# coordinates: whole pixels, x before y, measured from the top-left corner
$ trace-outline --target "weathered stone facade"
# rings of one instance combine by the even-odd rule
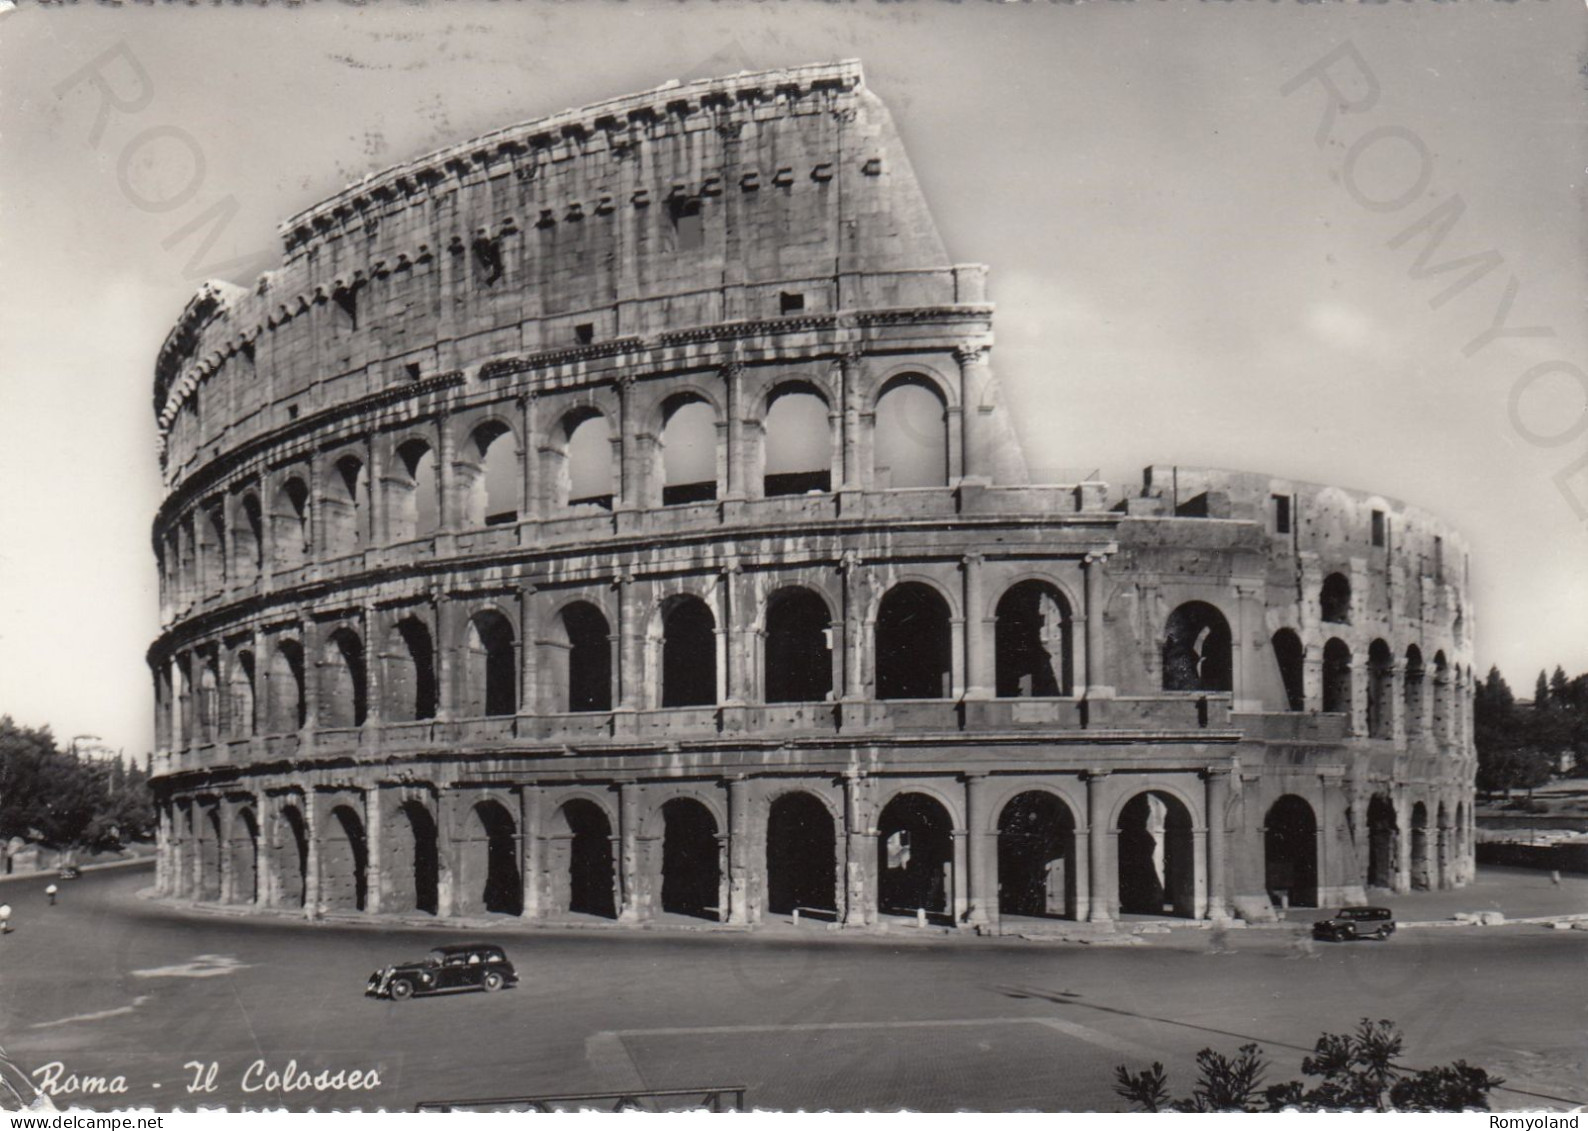
[[[1150,468],[1141,493],[1116,504],[1102,484],[1031,485],[993,374],[984,267],[949,264],[893,126],[853,63],[678,85],[498,132],[369,178],[283,225],[284,264],[248,289],[212,282],[192,300],[159,356],[155,393],[168,491],[153,528],[162,581],[163,632],[150,651],[158,716],[159,890],[175,898],[326,912],[648,920],[676,913],[743,925],[794,912],[864,927],[895,913],[993,929],[1015,917],[1265,916],[1280,894],[1301,905],[1361,898],[1369,882],[1398,889],[1462,883],[1472,872],[1471,613],[1462,540],[1429,516],[1389,500],[1246,473]]]

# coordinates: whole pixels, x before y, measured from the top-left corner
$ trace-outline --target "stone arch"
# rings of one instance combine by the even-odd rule
[[[1284,794],[1269,807],[1264,822],[1264,851],[1265,889],[1276,906],[1283,900],[1293,907],[1317,907],[1318,890],[1317,820],[1311,803],[1296,794]]]
[[[546,674],[554,710],[573,713],[610,711],[613,701],[612,629],[606,614],[597,604],[585,599],[574,599],[564,603],[548,617],[545,644]]]
[[[439,690],[436,667],[436,652],[429,626],[421,616],[411,614],[399,618],[388,631],[382,686],[384,717],[392,723],[433,719],[437,712]]]
[[[613,821],[605,806],[589,797],[573,796],[563,800],[552,817],[548,847],[548,871],[552,886],[551,897],[553,906],[562,911],[613,919],[618,916],[617,871],[615,867]]]
[[[1428,835],[1428,812],[1426,804],[1421,800],[1413,804],[1410,816],[1411,836],[1411,871],[1410,882],[1413,890],[1427,890],[1434,886],[1433,880],[1430,839]]]
[[[675,393],[662,401],[656,453],[657,480],[661,485],[661,505],[666,506],[713,501],[719,496],[718,469],[720,458],[718,450],[718,426],[721,416],[714,402],[700,392],[689,390]]]
[[[305,671],[302,646],[297,640],[289,638],[275,641],[270,661],[267,730],[275,734],[295,732],[303,728],[306,723]]]
[[[505,615],[493,608],[485,608],[470,617],[465,635],[464,700],[469,717],[508,716],[517,712],[517,644],[511,623]]]
[[[1387,739],[1393,737],[1393,718],[1391,708],[1394,692],[1394,658],[1387,644],[1381,639],[1375,639],[1370,643],[1368,655],[1367,722],[1369,738]]]
[[[872,485],[877,489],[946,486],[949,480],[948,396],[938,382],[919,372],[901,373],[882,383],[874,404]]]
[[[611,421],[599,408],[587,405],[572,409],[562,417],[553,433],[558,443],[548,453],[553,462],[551,478],[554,505],[560,508],[592,506],[611,511],[617,491],[618,467],[614,457]]]
[[[831,610],[825,598],[812,590],[801,586],[785,586],[770,594],[765,603],[763,638],[763,698],[766,703],[820,702],[831,698],[834,687],[831,637],[833,631]]]
[[[273,847],[276,905],[285,908],[304,907],[306,898],[309,845],[307,825],[301,808],[292,802],[281,805],[276,817]]]
[[[488,415],[474,423],[456,461],[460,495],[464,503],[464,520],[467,526],[476,528],[517,523],[520,510],[521,479],[519,458],[520,446],[516,429],[509,423],[496,415]]]
[[[1450,886],[1450,880],[1454,847],[1450,822],[1450,811],[1445,801],[1439,800],[1436,812],[1436,841],[1434,847],[1434,858],[1433,877],[1435,885],[1441,888]]]
[[[205,585],[210,593],[219,593],[224,587],[231,563],[227,560],[226,545],[226,518],[223,505],[218,501],[204,507],[204,520],[200,525],[200,562]]]
[[[883,596],[878,607],[875,624],[875,694],[877,699],[938,699],[952,696],[952,634],[950,605],[935,587],[918,581],[903,581],[891,587]]]
[[[720,825],[710,809],[700,801],[688,796],[675,796],[658,807],[663,824],[660,892],[662,911],[716,920],[725,918],[721,890],[723,873],[719,835]]]
[[[242,495],[239,502],[242,521],[235,524],[233,531],[234,575],[246,582],[250,582],[259,577],[264,568],[263,552],[264,536],[264,513],[257,493],[251,490]]]
[[[1160,787],[1138,792],[1120,808],[1116,824],[1118,835],[1118,896],[1121,913],[1196,917],[1196,867],[1192,810],[1180,798]]]
[[[1368,828],[1369,854],[1367,884],[1372,887],[1389,888],[1394,887],[1399,831],[1395,808],[1388,795],[1376,792],[1370,799],[1368,809]]]
[[[712,705],[717,702],[717,661],[716,620],[709,605],[699,597],[687,594],[674,594],[663,601],[660,608],[660,704],[663,708]]]
[[[1324,580],[1320,590],[1319,602],[1321,619],[1324,623],[1347,625],[1351,623],[1352,590],[1350,580],[1342,573],[1336,572],[1328,575]]]
[[[1323,667],[1322,710],[1327,713],[1340,713],[1351,717],[1353,710],[1353,685],[1352,654],[1348,645],[1338,637],[1328,639],[1323,652]]]
[[[259,828],[257,819],[251,807],[243,806],[234,813],[232,822],[228,865],[231,876],[230,902],[253,905],[259,901]]]
[[[1064,593],[1049,582],[1032,579],[1015,583],[1000,596],[995,613],[995,655],[996,693],[999,698],[1068,696],[1074,693],[1073,609]]]
[[[342,728],[363,726],[367,715],[367,683],[362,642],[357,632],[345,625],[330,633],[322,650],[318,724],[325,728]]]
[[[364,911],[367,905],[368,847],[363,820],[351,804],[338,804],[332,807],[323,825],[320,841],[320,904],[328,910]]]
[[[440,482],[437,458],[431,444],[424,438],[412,437],[401,443],[395,450],[396,460],[387,484],[389,538],[394,544],[430,537],[440,529]]]
[[[773,914],[791,914],[797,907],[803,915],[816,911],[817,917],[836,916],[838,908],[838,873],[837,828],[831,809],[821,800],[807,791],[795,789],[781,793],[769,803],[766,833],[766,874],[767,910]]]
[[[462,880],[467,896],[466,907],[477,907],[487,913],[517,916],[523,911],[523,884],[519,861],[518,832],[517,822],[502,802],[494,798],[485,798],[471,806],[468,839],[463,845]]]
[[[1277,630],[1271,638],[1271,648],[1286,696],[1286,709],[1293,713],[1306,710],[1304,671],[1305,650],[1298,634],[1288,627]]]
[[[1423,715],[1425,671],[1421,651],[1415,643],[1406,648],[1404,664],[1403,687],[1403,711],[1407,738],[1415,738],[1421,735],[1423,730]]]
[[[997,885],[999,914],[1078,919],[1078,884],[1075,815],[1065,800],[1053,791],[1039,787],[1021,791],[1003,805],[997,819]]]
[[[392,809],[384,866],[386,883],[382,905],[384,910],[401,912],[406,911],[435,915],[439,914],[441,869],[438,826],[431,805],[418,797],[409,796]]]
[[[1452,677],[1449,664],[1443,650],[1438,650],[1435,655],[1433,663],[1434,673],[1433,728],[1436,741],[1443,743],[1448,735],[1451,718],[1451,689]]]
[[[766,396],[760,424],[762,435],[758,451],[762,494],[767,497],[830,491],[832,486],[833,446],[829,417],[831,406],[825,394],[807,380],[785,380],[774,386]]]
[[[941,921],[952,914],[953,884],[953,832],[955,827],[952,810],[927,792],[909,788],[898,791],[881,809],[877,822],[878,833],[877,892],[879,913],[912,915],[923,911]]]
[[[200,741],[213,744],[220,737],[222,726],[218,661],[213,651],[207,651],[200,656],[197,709]]]
[[[245,739],[253,737],[255,717],[255,657],[251,649],[240,649],[234,655],[230,669],[228,693],[228,713],[232,738]]]
[[[322,526],[326,543],[324,550],[327,557],[340,557],[360,551],[368,545],[368,476],[364,461],[357,455],[350,453],[338,457],[327,469],[320,501],[323,512]]]
[[[1189,601],[1180,605],[1170,614],[1165,627],[1163,649],[1163,688],[1167,691],[1227,692],[1233,690],[1233,645],[1228,621],[1219,609],[1205,601]]]
[[[222,899],[227,845],[223,833],[220,813],[218,805],[212,803],[203,805],[197,817],[199,858],[199,886],[195,897],[201,902],[218,902]]]
[[[272,564],[276,569],[291,569],[302,565],[307,559],[310,542],[309,502],[310,494],[303,480],[296,476],[289,476],[283,480],[273,496],[270,513]]]

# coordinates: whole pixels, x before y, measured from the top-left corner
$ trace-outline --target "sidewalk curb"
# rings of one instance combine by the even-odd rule
[[[156,859],[153,855],[126,860],[118,860],[78,866],[83,873],[131,867],[142,864],[153,864]],[[29,880],[44,879],[51,883],[59,880],[59,868],[31,872],[0,874],[0,884]]]

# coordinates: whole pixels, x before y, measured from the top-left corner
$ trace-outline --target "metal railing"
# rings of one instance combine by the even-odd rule
[[[419,1102],[414,1109],[419,1112],[500,1112],[655,1111],[705,1110],[715,1113],[744,1111],[745,1085],[683,1089],[651,1090],[638,1089],[616,1092]],[[686,1103],[666,1101],[693,1100]]]

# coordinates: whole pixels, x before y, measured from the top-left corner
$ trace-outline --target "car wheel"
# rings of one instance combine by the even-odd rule
[[[487,992],[494,992],[501,989],[505,983],[503,977],[499,972],[493,971],[489,971],[483,976],[482,983],[483,989]]]
[[[389,989],[391,1000],[398,1001],[408,1000],[413,994],[414,990],[410,982],[403,980],[394,980]]]

